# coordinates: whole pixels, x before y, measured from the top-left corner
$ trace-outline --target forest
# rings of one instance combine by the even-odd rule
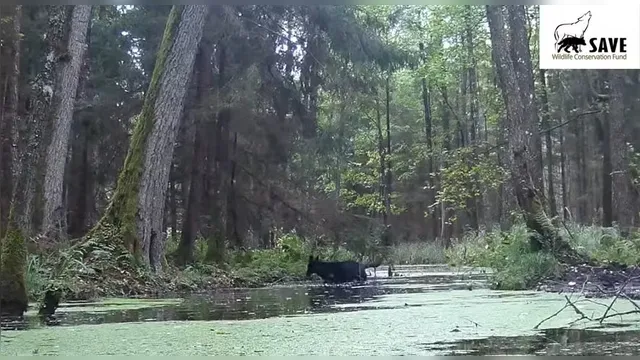
[[[539,8],[531,5],[390,6],[177,5],[171,6],[1,5],[0,11],[0,311],[5,316],[21,316],[33,302],[39,304],[41,312],[52,314],[61,301],[201,291],[229,287],[254,287],[304,280],[308,257],[378,263],[390,267],[414,264],[444,264],[493,268],[492,287],[505,290],[533,289],[544,279],[562,277],[568,266],[631,268],[640,262],[640,120],[640,70],[543,70],[538,65]]]

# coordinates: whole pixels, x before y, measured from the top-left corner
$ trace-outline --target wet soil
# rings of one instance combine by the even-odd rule
[[[619,296],[635,300],[640,300],[640,268],[636,267],[612,266],[601,266],[579,265],[566,268],[566,269],[561,277],[549,279],[542,281],[536,289],[541,291],[565,294],[581,294],[587,298],[602,298],[615,297],[618,292],[620,292]]]

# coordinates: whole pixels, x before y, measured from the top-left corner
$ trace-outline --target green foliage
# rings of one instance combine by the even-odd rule
[[[41,294],[43,294],[48,283],[50,271],[45,265],[40,255],[32,254],[28,255],[25,280],[28,294],[29,301],[31,302],[39,300]]]
[[[307,262],[309,255],[320,256],[321,259],[332,261],[359,260],[354,253],[344,248],[317,248],[313,249],[299,236],[295,232],[279,234],[276,241],[276,247],[272,249],[264,249],[245,251],[236,251],[230,254],[230,270],[237,283],[249,286],[258,286],[289,281],[303,280],[306,273]]]
[[[95,274],[95,269],[87,266],[81,261],[83,255],[79,250],[72,247],[66,247],[50,254],[30,254],[28,258],[26,276],[29,297],[30,301],[40,301],[46,290],[61,290],[64,295],[73,297],[73,294],[84,292],[82,281],[78,281],[77,275],[82,274]]]
[[[544,253],[533,253],[530,248],[529,238],[530,234],[524,224],[517,224],[508,232],[503,232],[497,229],[487,232],[482,232],[474,234],[469,234],[459,243],[447,250],[447,257],[452,265],[467,265],[492,268],[495,272],[492,274],[494,286],[499,289],[508,290],[520,290],[530,288],[544,278],[558,274],[560,270],[559,264],[552,255]]]
[[[446,263],[446,256],[443,247],[435,243],[415,242],[413,243],[402,243],[392,247],[389,257],[390,261],[394,264],[410,265],[435,264],[441,264]]]
[[[0,242],[0,300],[5,305],[10,304],[17,309],[22,308],[26,310],[28,302],[25,276],[27,257],[27,252],[25,240],[21,232],[14,225],[10,225],[4,237]],[[9,218],[12,223],[12,216],[10,213]]]
[[[456,244],[446,252],[448,262],[454,266],[467,265],[491,268],[495,270],[493,277],[493,284],[500,289],[510,290],[529,289],[542,279],[560,274],[561,269],[558,263],[551,254],[531,252],[529,242],[530,234],[524,224],[516,224],[507,232],[503,232],[498,229],[466,235],[461,242]],[[640,265],[640,233],[629,239],[621,238],[617,229],[594,226],[583,226],[569,223],[566,228],[561,229],[561,235],[578,251],[589,256],[597,262],[602,264],[611,263],[627,265]]]
[[[444,202],[458,209],[466,209],[466,200],[482,196],[484,191],[495,189],[506,179],[507,173],[496,161],[495,153],[488,153],[482,148],[478,149],[470,146],[457,149],[447,154],[447,161],[449,165],[441,171],[441,188],[438,192],[436,198],[438,203]]]
[[[305,246],[304,240],[296,234],[295,230],[290,233],[282,233],[276,240],[276,249],[282,253],[284,260],[291,262],[298,262],[307,259],[308,252]]]
[[[631,266],[640,264],[640,233],[628,238],[621,237],[617,228],[605,228],[597,226],[580,226],[572,224],[567,226],[568,230],[563,228],[563,236],[570,240],[570,244],[578,251],[589,256],[599,263],[614,263],[627,265]]]

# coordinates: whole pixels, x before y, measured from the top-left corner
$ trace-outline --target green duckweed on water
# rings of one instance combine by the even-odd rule
[[[99,301],[88,301],[65,303],[61,303],[59,308],[56,311],[56,313],[85,312],[92,312],[90,313],[105,312],[115,310],[129,310],[142,309],[156,307],[162,307],[180,304],[184,299],[147,299],[125,298],[106,298]],[[31,303],[29,311],[27,311],[26,316],[31,316],[37,314],[38,310],[36,303]]]
[[[349,305],[335,305],[343,311],[295,316],[233,321],[158,321],[51,327],[40,328],[24,331],[6,331],[2,333],[1,355],[282,355],[437,355],[439,350],[434,350],[433,344],[494,337],[531,336],[539,333],[533,327],[562,308],[566,302],[563,295],[528,292],[503,292],[480,289],[472,291],[465,290],[439,291],[385,295],[371,301]],[[566,327],[579,317],[570,307],[543,324],[540,329],[550,329]],[[576,305],[588,316],[604,313],[608,299],[597,302],[582,301]],[[610,318],[607,322],[634,324],[640,318],[633,315],[622,318]],[[622,312],[632,310],[634,306],[627,302],[618,302],[611,311]],[[578,328],[595,327],[597,323],[584,321],[571,326]],[[351,306],[359,306],[358,311],[348,311]]]

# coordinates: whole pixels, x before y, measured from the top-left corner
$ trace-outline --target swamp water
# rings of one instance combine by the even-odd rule
[[[0,355],[350,355],[505,355],[509,354],[578,355],[640,354],[640,316],[636,314],[612,317],[602,322],[584,320],[575,322],[580,317],[571,306],[553,317],[567,303],[564,295],[524,291],[489,291],[485,273],[466,269],[451,269],[445,266],[398,266],[399,277],[388,278],[384,267],[378,268],[377,277],[360,286],[325,286],[317,282],[255,289],[231,289],[173,299],[109,299],[96,303],[64,303],[57,311],[60,326],[40,326],[35,311],[30,311],[25,329],[0,333]],[[612,299],[582,299],[575,304],[581,312],[593,319],[603,315]],[[633,310],[635,305],[625,300],[618,300],[608,314]],[[537,330],[536,325],[550,317]]]

